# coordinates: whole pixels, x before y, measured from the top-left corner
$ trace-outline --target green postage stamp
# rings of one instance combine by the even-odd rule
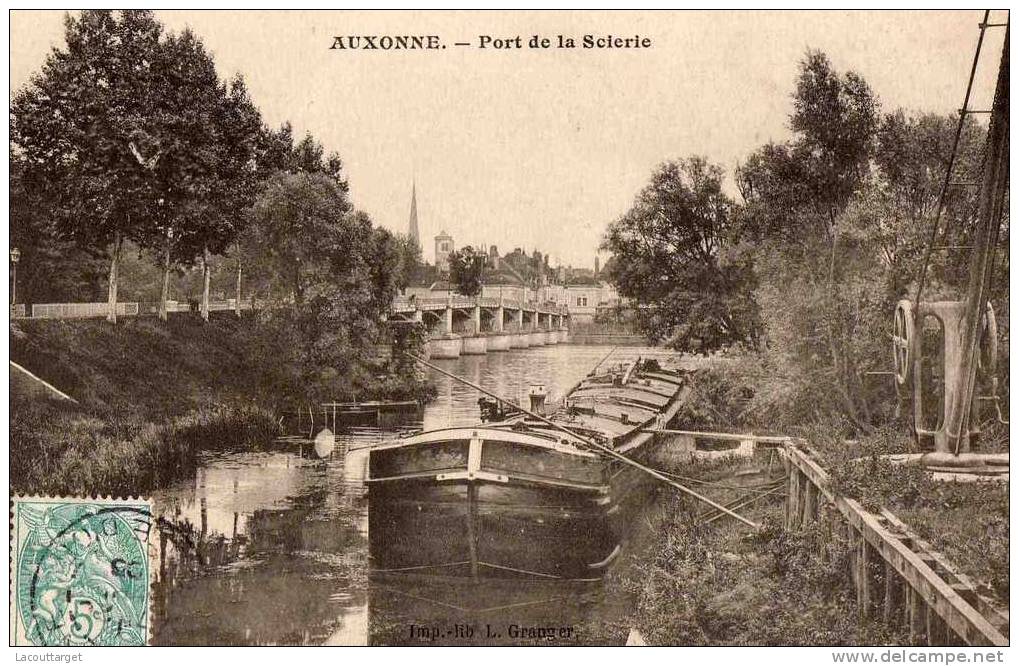
[[[149,633],[150,559],[149,539],[151,526],[150,503],[145,500],[31,497],[12,499],[11,513],[13,531],[11,548],[12,598],[10,629],[12,645],[62,646],[99,646],[146,645]]]

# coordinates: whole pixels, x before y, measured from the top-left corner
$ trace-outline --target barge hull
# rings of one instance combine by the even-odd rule
[[[504,578],[520,577],[569,580],[595,580],[603,576],[622,548],[632,526],[654,492],[657,482],[645,473],[540,422],[521,414],[502,423],[428,431],[371,451],[369,466],[369,541],[373,574],[402,573]],[[582,382],[566,398],[576,395],[576,406],[559,416],[566,426],[586,434],[604,432],[631,460],[646,462],[655,440],[648,428],[655,420],[672,418],[685,396],[682,379],[659,375],[625,386],[593,380]],[[645,392],[644,400],[635,400],[635,392]]]

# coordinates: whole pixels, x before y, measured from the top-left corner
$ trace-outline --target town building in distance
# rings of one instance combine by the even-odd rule
[[[613,285],[608,280],[598,257],[594,257],[594,268],[563,266],[550,266],[549,256],[536,249],[529,254],[519,247],[501,256],[497,245],[480,243],[474,248],[485,256],[485,265],[482,292],[483,297],[501,297],[510,301],[527,300],[569,307],[572,324],[587,325],[596,322],[618,322],[628,308]],[[455,286],[449,283],[450,256],[457,248],[455,238],[443,229],[434,239],[434,264],[423,263],[402,294],[419,298],[445,297],[455,292]],[[412,187],[408,234],[411,239],[420,243],[419,218],[415,183]]]

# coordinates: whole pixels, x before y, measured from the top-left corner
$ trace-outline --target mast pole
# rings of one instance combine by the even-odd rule
[[[987,138],[988,153],[983,176],[978,209],[978,223],[975,236],[960,341],[962,356],[955,402],[946,416],[946,430],[950,439],[955,439],[954,453],[959,454],[968,429],[976,377],[976,356],[981,336],[981,323],[985,315],[991,258],[995,248],[1009,176],[1009,28],[1006,29]]]

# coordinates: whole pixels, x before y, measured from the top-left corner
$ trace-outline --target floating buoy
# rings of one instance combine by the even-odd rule
[[[323,428],[316,436],[314,440],[314,451],[319,458],[325,458],[330,456],[333,452],[335,448],[335,436],[329,428]]]

